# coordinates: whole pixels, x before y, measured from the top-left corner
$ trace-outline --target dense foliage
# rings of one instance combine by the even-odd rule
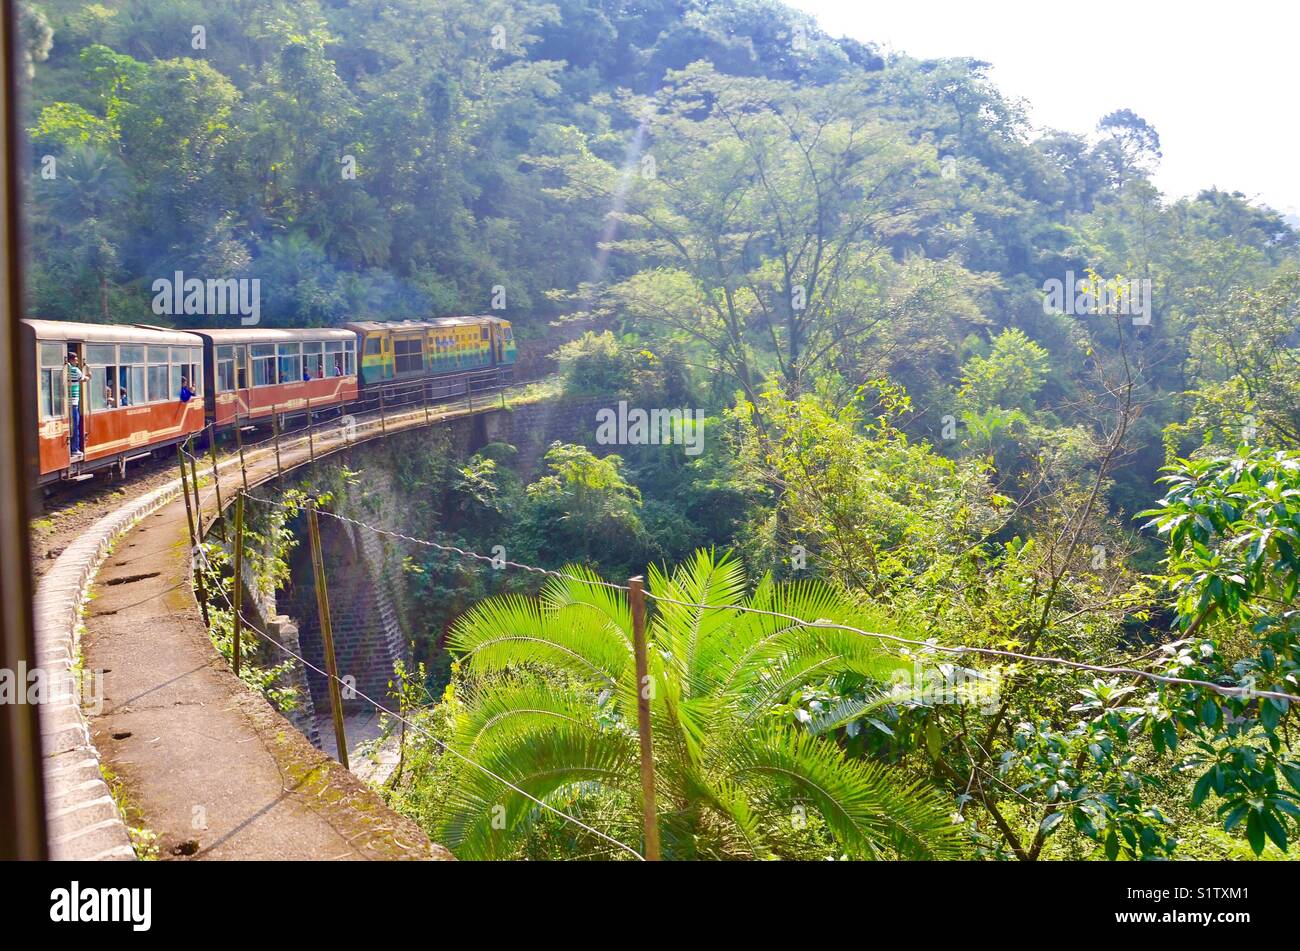
[[[1017,859],[1293,855],[1300,811],[1292,695],[1299,693],[1300,233],[1279,214],[1229,190],[1170,200],[1151,184],[1162,150],[1158,130],[1127,108],[1099,117],[1093,136],[1035,131],[974,60],[919,60],[824,35],[810,19],[771,0],[468,2],[457,0],[62,2],[26,3],[25,46],[31,64],[30,311],[45,317],[135,322],[149,314],[151,281],[174,274],[261,279],[264,324],[291,325],[488,310],[498,289],[528,351],[554,352],[565,407],[685,407],[705,417],[701,455],[674,444],[606,445],[591,437],[554,444],[536,472],[519,472],[505,445],[463,460],[436,451],[400,463],[414,500],[404,528],[551,569],[576,561],[607,579],[644,571],[668,587],[724,571],[730,599],[803,598],[926,642],[891,671],[883,667],[812,669],[767,696],[738,681],[716,690],[728,654],[682,654],[684,618],[653,611],[670,846],[678,856],[948,854]],[[420,659],[434,662],[449,628],[464,659],[443,702],[419,715],[444,742],[540,769],[594,757],[608,782],[537,789],[625,840],[636,838],[620,604],[612,627],[584,629],[595,590],[548,587],[539,600],[479,600],[537,588],[420,550],[407,576]],[[393,800],[475,855],[579,855],[604,846],[514,804],[503,837],[479,832],[483,806],[502,793],[411,735]],[[768,755],[857,784],[859,805],[901,795],[930,819],[951,809],[961,834],[940,844],[820,818],[793,832],[771,818],[808,795],[733,780],[743,758]],[[611,688],[546,656],[478,651],[475,640],[505,621],[594,650]],[[488,712],[536,702],[562,705],[574,729],[552,733],[529,716],[479,739]],[[719,642],[744,643],[752,623],[726,612],[708,620]],[[1070,291],[1053,306],[1050,286],[1078,278],[1111,294],[1109,307]],[[1095,671],[1014,659],[998,651],[1084,663]],[[433,662],[418,686],[448,684]],[[691,560],[714,545],[738,559]],[[907,689],[879,695],[901,670]]]

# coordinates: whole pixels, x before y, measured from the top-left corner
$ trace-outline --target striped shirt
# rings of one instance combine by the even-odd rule
[[[72,403],[79,403],[80,399],[81,382],[85,379],[86,375],[84,371],[79,367],[68,363],[69,396]]]

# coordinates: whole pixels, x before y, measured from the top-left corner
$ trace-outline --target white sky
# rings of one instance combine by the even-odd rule
[[[1132,108],[1160,133],[1163,155],[1155,183],[1172,198],[1213,186],[1238,191],[1287,213],[1300,215],[1300,3],[1292,0],[1098,0],[1086,4],[1056,0],[785,0],[793,6],[816,16],[822,28],[834,36],[845,35],[919,58],[968,55],[994,64],[989,76],[1006,97],[1027,99],[1031,119],[1037,124],[1090,135],[1101,116],[1118,108]]]

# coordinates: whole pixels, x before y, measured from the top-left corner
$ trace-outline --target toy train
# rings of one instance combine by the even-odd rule
[[[337,410],[394,384],[419,384],[465,377],[491,375],[497,385],[508,382],[517,353],[510,322],[497,316],[465,316],[420,321],[348,323],[344,328],[274,329],[242,328],[175,330],[142,325],[108,325],[39,320],[23,320],[24,368],[37,404],[34,470],[41,485],[61,480],[79,480],[111,467],[124,476],[128,462],[155,455],[211,425],[219,430],[270,422],[272,415]],[[76,384],[67,366],[69,353],[74,354],[84,379]],[[74,444],[74,406],[80,410],[80,445]]]

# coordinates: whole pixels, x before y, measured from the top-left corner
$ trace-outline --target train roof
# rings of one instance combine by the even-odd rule
[[[85,323],[51,320],[27,319],[22,322],[32,329],[37,339],[52,341],[78,341],[90,343],[136,343],[160,345],[199,346],[203,342],[196,334],[184,331],[136,325]]]
[[[475,326],[484,322],[507,323],[506,319],[492,315],[467,315],[419,320],[387,321],[363,321],[349,322],[346,326],[351,329],[366,332],[389,330],[394,331],[405,331],[437,329],[466,326]]]
[[[283,328],[229,327],[227,328],[195,328],[193,333],[210,340],[214,345],[234,345],[244,343],[285,343],[305,341],[355,340],[355,332],[340,328]]]

